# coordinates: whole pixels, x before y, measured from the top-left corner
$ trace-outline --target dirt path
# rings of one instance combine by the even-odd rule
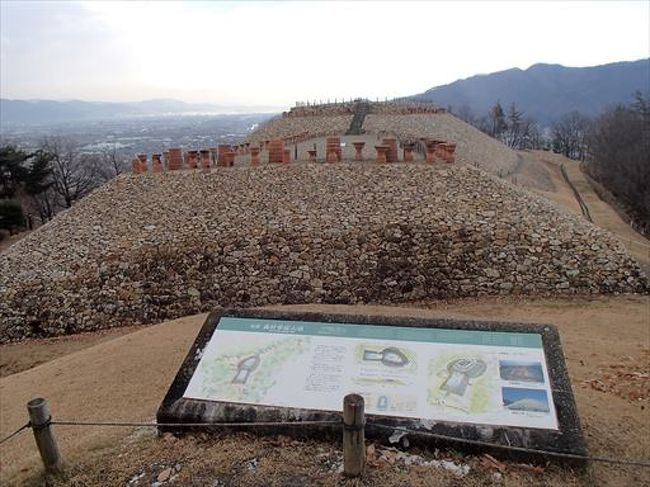
[[[555,323],[560,331],[568,366],[591,453],[597,455],[650,460],[649,444],[650,432],[650,385],[648,381],[650,350],[650,304],[647,297],[610,297],[590,300],[499,301],[493,300],[424,304],[419,308],[401,308],[381,306],[346,307],[342,306],[292,306],[296,309],[347,311],[367,314],[410,315],[428,317],[458,317],[545,322]],[[206,316],[197,315],[149,327],[60,357],[31,369],[0,379],[0,437],[25,422],[25,402],[39,396],[48,398],[55,418],[82,420],[152,420],[159,404]],[[56,427],[60,445],[68,460],[73,463],[84,462],[93,454],[113,446],[133,431],[128,429]],[[38,470],[38,459],[30,433],[23,435],[0,447],[2,461],[0,483],[16,482]],[[647,471],[598,464],[594,472],[602,485],[640,485]],[[638,375],[618,376],[616,366],[625,364],[625,371],[638,371]]]
[[[14,374],[60,357],[118,337],[139,330],[142,326],[124,327],[50,338],[29,340],[25,342],[0,345],[0,378]]]
[[[617,236],[626,247],[629,253],[640,262],[645,269],[650,269],[650,241],[636,231],[620,217],[618,213],[598,196],[580,168],[578,162],[566,158],[558,154],[542,151],[534,151],[533,154],[550,169],[555,168],[559,171],[563,164],[570,180],[584,201],[595,224],[608,230]],[[566,201],[567,188],[571,191],[567,184],[563,182],[557,196],[550,194],[545,194],[548,198],[561,203]],[[572,211],[580,209],[576,202],[566,207]],[[572,195],[574,202],[576,198]]]

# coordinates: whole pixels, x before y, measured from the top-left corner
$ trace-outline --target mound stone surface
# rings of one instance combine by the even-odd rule
[[[635,263],[611,235],[543,200],[472,167],[454,166],[347,164],[326,165],[300,164],[222,169],[210,172],[191,171],[118,177],[0,255],[0,341],[4,341],[164,320],[223,306],[252,306],[279,303],[394,303],[428,299],[498,294],[605,293],[646,291],[647,283]]]
[[[369,114],[365,119],[363,127],[367,132],[376,133],[393,133],[401,140],[417,139],[421,137],[446,140],[457,143],[457,154],[459,161],[465,162],[500,176],[506,176],[514,171],[519,160],[517,153],[499,141],[488,136],[469,124],[448,113],[438,114]]]
[[[264,124],[248,136],[246,141],[254,144],[258,144],[266,140],[296,136],[302,134],[307,134],[311,137],[342,134],[348,129],[352,120],[352,115],[327,115],[317,116],[316,115],[307,117],[285,118],[281,117],[272,119]]]

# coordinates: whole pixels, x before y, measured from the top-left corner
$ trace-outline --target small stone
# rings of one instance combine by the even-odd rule
[[[172,472],[172,468],[167,468],[161,472],[157,477],[157,481],[161,483],[167,482],[171,476]]]
[[[177,437],[173,434],[169,432],[167,432],[163,434],[163,439],[164,441],[169,443],[173,443],[177,441]]]
[[[484,272],[485,273],[487,277],[495,278],[499,278],[500,277],[500,273],[496,270],[491,268],[487,268]]]

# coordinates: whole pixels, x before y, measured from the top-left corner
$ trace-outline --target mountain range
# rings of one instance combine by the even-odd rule
[[[565,114],[575,110],[590,116],[597,115],[609,106],[619,103],[627,103],[633,100],[634,93],[638,91],[646,94],[650,93],[650,58],[636,61],[615,63],[583,68],[567,67],[555,64],[536,64],[524,70],[517,68],[486,74],[477,75],[448,84],[434,87],[420,94],[408,97],[413,100],[432,102],[443,107],[451,107],[454,112],[469,108],[474,115],[484,115],[498,100],[505,109],[514,102],[518,108],[542,124],[550,124]]]
[[[126,117],[195,114],[221,114],[278,112],[278,107],[257,107],[227,106],[211,104],[188,103],[173,99],[157,99],[135,102],[93,102],[77,100],[62,101],[44,100],[15,100],[2,98],[0,102],[0,124],[20,124],[31,125],[122,118]]]
[[[555,64],[536,64],[524,70],[515,68],[488,74],[481,74],[429,89],[423,93],[407,97],[412,100],[432,102],[443,107],[451,107],[453,112],[469,109],[475,116],[485,115],[498,100],[505,109],[513,102],[527,115],[531,116],[543,125],[549,125],[566,113],[576,110],[586,115],[595,116],[613,104],[630,102],[636,92],[650,93],[650,58],[636,61],[614,63],[584,68],[567,67]],[[279,107],[259,107],[227,106],[212,104],[189,103],[172,99],[158,99],[135,102],[107,102],[0,99],[0,123],[32,125],[158,115],[249,113],[281,112]]]

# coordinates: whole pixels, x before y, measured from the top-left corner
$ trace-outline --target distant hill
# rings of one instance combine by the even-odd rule
[[[190,103],[172,99],[156,99],[137,102],[92,102],[76,100],[64,101],[42,100],[22,100],[0,99],[0,123],[5,124],[26,124],[30,125],[105,119],[125,117],[173,114],[216,114],[279,111],[268,107],[248,107]]]
[[[588,115],[596,115],[610,105],[622,102],[629,102],[636,91],[650,92],[650,58],[636,61],[615,63],[591,67],[577,68],[546,64],[536,64],[525,70],[515,68],[489,74],[475,76],[432,88],[421,94],[409,98],[415,100],[433,102],[443,107],[451,106],[453,111],[457,112],[464,106],[468,106],[475,115],[484,115],[498,99],[504,107],[514,102],[527,114],[544,124],[552,123],[565,113],[576,110]]]

